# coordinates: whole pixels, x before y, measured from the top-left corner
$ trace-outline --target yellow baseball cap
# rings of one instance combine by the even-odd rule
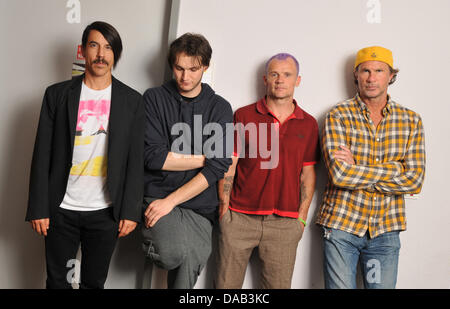
[[[358,51],[355,61],[355,63],[354,68],[355,68],[360,64],[367,61],[379,61],[383,62],[387,64],[392,68],[393,68],[393,59],[392,52],[388,49],[378,46],[373,46],[371,47],[367,47],[362,49]]]

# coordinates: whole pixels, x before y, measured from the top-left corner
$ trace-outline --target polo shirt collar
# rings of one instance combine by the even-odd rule
[[[266,97],[262,97],[256,104],[256,108],[259,113],[264,114],[269,114],[275,117],[271,112],[267,106],[266,99]],[[294,111],[288,118],[289,119],[295,118],[296,119],[304,119],[304,115],[302,110],[298,105],[295,99],[293,99],[293,102],[295,106]]]

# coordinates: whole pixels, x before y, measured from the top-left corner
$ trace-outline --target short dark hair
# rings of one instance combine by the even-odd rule
[[[185,33],[170,44],[168,56],[168,62],[171,69],[172,69],[177,60],[177,58],[180,53],[184,53],[188,56],[199,57],[200,59],[200,63],[204,66],[209,66],[212,53],[212,49],[208,41],[203,35],[194,33]]]
[[[393,77],[388,84],[389,85],[391,85],[396,81],[398,73],[399,73],[399,69],[395,69],[388,65],[389,69],[390,69],[390,73],[393,74]],[[353,74],[354,76],[354,82],[357,86],[358,84],[358,82],[356,77],[356,73],[359,69],[360,64],[354,70]]]
[[[82,48],[85,49],[87,42],[87,40],[91,30],[95,30],[99,31],[110,45],[113,51],[114,55],[114,67],[116,66],[121,56],[122,51],[123,47],[122,45],[122,41],[119,34],[115,28],[111,25],[105,22],[99,21],[95,21],[87,26],[84,31],[82,37]]]

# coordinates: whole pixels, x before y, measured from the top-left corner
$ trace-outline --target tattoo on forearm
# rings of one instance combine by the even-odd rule
[[[223,193],[227,195],[230,195],[231,190],[233,187],[233,181],[234,177],[232,176],[226,176],[223,180]]]
[[[307,198],[307,191],[306,186],[303,181],[302,183],[301,181],[300,188],[300,202],[303,203]]]
[[[220,204],[228,204],[229,199],[233,184],[234,176],[226,176],[225,178],[224,176],[223,182],[222,189],[219,188],[219,200]]]
[[[229,194],[231,191],[233,183],[234,177],[235,176],[228,176],[224,178],[223,191],[223,193],[229,195]]]

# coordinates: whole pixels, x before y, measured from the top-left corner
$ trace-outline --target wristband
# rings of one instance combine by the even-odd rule
[[[299,217],[298,219],[304,226],[305,228],[307,224],[306,223],[304,219],[303,221],[303,219]]]

